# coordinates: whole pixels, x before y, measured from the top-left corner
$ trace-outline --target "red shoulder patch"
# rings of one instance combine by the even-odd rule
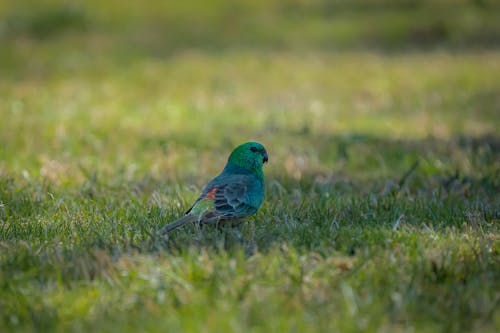
[[[214,199],[215,197],[215,193],[217,192],[217,188],[215,187],[213,188],[206,194],[205,198],[208,199]]]

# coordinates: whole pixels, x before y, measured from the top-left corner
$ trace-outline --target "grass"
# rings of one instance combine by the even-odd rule
[[[489,1],[428,4],[417,2],[315,2],[309,8],[300,2],[241,2],[246,14],[234,20],[233,33],[225,28],[236,10],[221,0],[211,10],[194,7],[131,4],[127,9],[112,1],[71,5],[37,1],[29,11],[10,1],[0,6],[0,85],[0,331],[99,331],[316,332],[497,332],[500,328],[500,179],[500,92],[497,12]],[[162,225],[180,216],[208,180],[219,172],[233,146],[251,139],[265,143],[271,159],[266,168],[266,200],[259,212],[238,228],[182,228],[165,240],[155,233]]]

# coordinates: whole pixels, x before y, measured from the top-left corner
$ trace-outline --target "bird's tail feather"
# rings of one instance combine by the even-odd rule
[[[161,234],[164,235],[177,228],[185,224],[193,222],[197,220],[197,216],[193,214],[187,214],[185,215],[179,219],[168,224],[163,227],[160,231]]]

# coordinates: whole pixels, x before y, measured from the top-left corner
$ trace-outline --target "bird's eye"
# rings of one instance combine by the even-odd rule
[[[249,149],[253,152],[257,152],[259,150],[255,147],[253,146]]]

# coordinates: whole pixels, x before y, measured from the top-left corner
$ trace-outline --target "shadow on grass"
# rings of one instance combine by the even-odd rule
[[[344,186],[345,191],[365,192],[393,180],[397,185],[416,162],[419,166],[411,173],[419,178],[419,183],[424,189],[427,182],[431,187],[442,186],[446,189],[458,182],[470,183],[483,188],[491,194],[495,193],[499,185],[500,137],[492,133],[477,136],[457,135],[447,139],[432,137],[420,139],[388,138],[358,133],[343,135],[337,135],[321,132],[313,132],[307,129],[298,131],[279,128],[265,128],[259,136],[265,137],[265,132],[271,132],[281,140],[268,147],[271,157],[270,164],[265,171],[267,180],[276,180],[287,189],[309,187],[314,184],[336,185],[338,190]],[[137,133],[138,143],[137,150],[149,150],[169,155],[169,143],[175,142],[175,146],[196,147],[197,153],[213,151],[213,147],[199,137],[183,134],[173,134],[166,136],[153,136],[146,134]],[[229,151],[239,143],[233,140],[221,140],[225,143],[218,150]],[[247,129],[241,129],[240,135],[250,137],[255,133]]]

